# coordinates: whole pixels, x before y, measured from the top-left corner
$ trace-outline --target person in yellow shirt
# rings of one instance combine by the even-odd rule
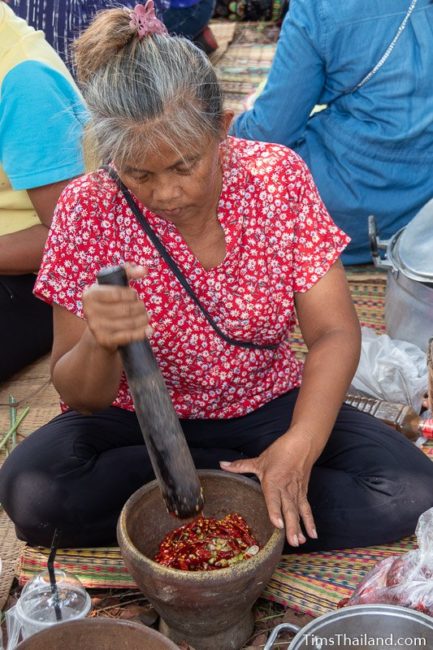
[[[33,286],[56,203],[64,186],[73,178],[84,172],[81,138],[86,116],[84,104],[72,78],[63,62],[46,41],[42,32],[36,31],[16,15],[5,2],[0,1],[0,381],[3,381],[32,361],[50,350],[52,338],[52,320],[51,309],[33,296]]]

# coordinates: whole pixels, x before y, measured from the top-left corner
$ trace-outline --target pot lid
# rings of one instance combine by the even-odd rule
[[[433,198],[420,210],[412,220],[399,234],[395,241],[395,247],[393,252],[393,256],[398,264],[399,269],[407,276],[411,279],[417,280],[426,283],[433,283]]]
[[[62,620],[82,618],[87,614],[90,608],[90,597],[78,579],[70,573],[55,569],[57,598],[54,592],[48,571],[42,572],[26,584],[17,603],[17,614],[21,621],[33,622],[40,628],[54,623],[58,620],[56,610],[57,606]]]

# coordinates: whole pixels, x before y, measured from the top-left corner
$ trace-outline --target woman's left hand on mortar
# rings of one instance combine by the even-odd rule
[[[287,540],[291,545],[296,547],[305,542],[306,538],[301,528],[301,520],[308,537],[317,538],[314,519],[307,496],[308,486],[311,471],[315,458],[312,447],[309,442],[309,437],[302,432],[292,429],[278,439],[256,458],[226,462],[221,462],[222,469],[235,473],[253,473],[259,478],[268,510],[270,519],[276,527],[281,528],[285,527]]]

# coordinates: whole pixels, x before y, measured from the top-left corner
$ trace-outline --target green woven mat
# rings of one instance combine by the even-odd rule
[[[317,616],[336,609],[340,600],[351,595],[357,585],[377,562],[391,555],[398,555],[416,548],[415,537],[410,537],[393,544],[373,547],[305,554],[292,554],[283,556],[270,581],[263,592],[262,597],[302,613]],[[90,549],[58,549],[55,567],[71,572],[77,576],[86,588],[116,589],[129,588],[136,588],[134,580],[127,572],[118,547]],[[50,549],[26,547],[21,557],[18,576],[21,585],[46,568]]]
[[[390,555],[398,555],[416,547],[414,538],[408,538],[392,545],[319,553],[284,555],[261,597],[291,608],[296,611],[316,616],[323,614],[336,608],[340,600],[350,595],[356,586],[376,562]],[[58,549],[55,566],[75,574],[86,588],[136,588],[133,578],[127,572],[118,547],[90,549]],[[26,547],[21,557],[19,571],[19,583],[23,584],[40,572],[46,569],[49,549]]]
[[[319,616],[337,608],[339,602],[352,594],[355,587],[373,567],[377,562],[392,555],[400,555],[416,548],[416,541],[414,536],[393,544],[380,546],[319,553],[284,555],[262,596],[272,601],[291,608],[296,611],[314,616]]]

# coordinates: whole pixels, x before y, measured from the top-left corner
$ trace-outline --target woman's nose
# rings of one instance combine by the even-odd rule
[[[181,192],[179,186],[171,181],[166,180],[155,184],[153,188],[153,201],[159,205],[159,206],[170,207],[174,201],[180,197]]]

